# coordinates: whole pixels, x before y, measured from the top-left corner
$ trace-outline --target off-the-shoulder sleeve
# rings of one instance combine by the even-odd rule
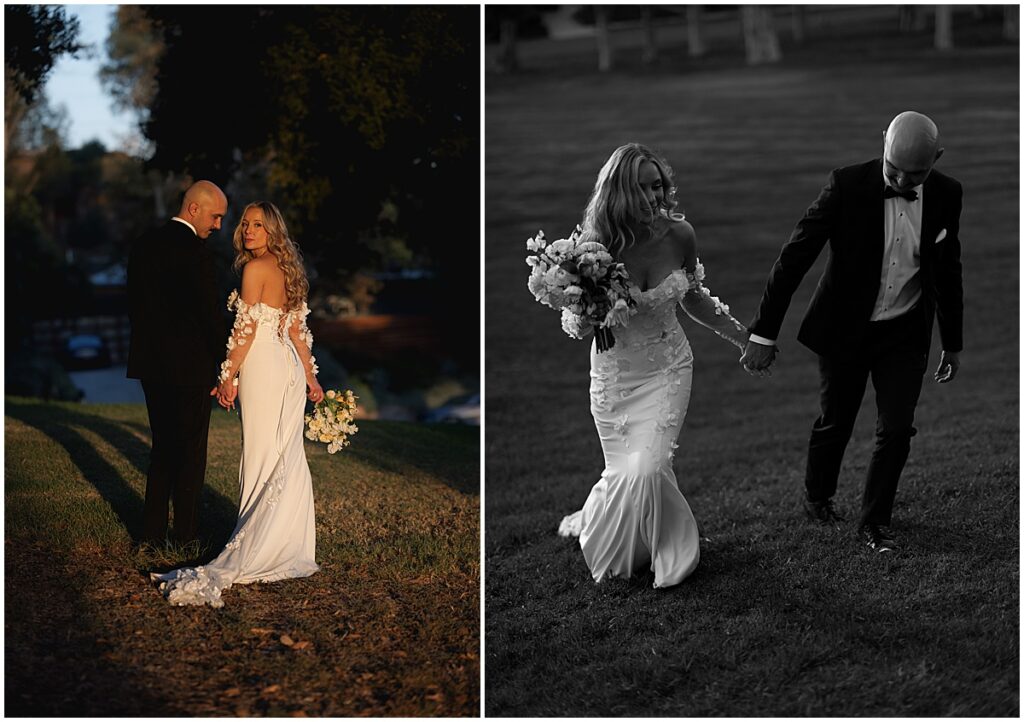
[[[747,329],[729,313],[729,307],[717,297],[713,296],[703,283],[704,277],[704,266],[698,261],[693,272],[686,272],[689,288],[679,302],[684,311],[697,322],[713,331],[724,339],[743,350],[747,340]]]
[[[259,320],[252,306],[244,302],[236,289],[228,298],[228,310],[235,310],[235,320],[227,342],[227,353],[225,361],[221,363],[220,381],[223,382],[229,379],[233,379],[234,386],[238,384],[237,375],[252,343]]]
[[[313,336],[306,323],[306,318],[310,312],[308,305],[304,302],[300,308],[289,312],[286,321],[288,325],[288,333],[303,365],[308,380],[317,375],[318,371],[315,358],[312,353]]]

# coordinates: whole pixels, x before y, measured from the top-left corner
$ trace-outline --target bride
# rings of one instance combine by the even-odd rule
[[[600,171],[583,219],[581,240],[601,242],[626,269],[637,301],[637,313],[615,329],[615,344],[601,354],[591,345],[591,409],[600,438],[606,467],[581,510],[561,520],[560,535],[577,537],[595,582],[652,568],[655,587],[667,587],[683,581],[695,568],[699,559],[698,526],[677,484],[672,465],[677,438],[687,410],[692,383],[693,359],[690,344],[675,315],[679,304],[688,315],[742,350],[749,333],[728,312],[728,308],[703,287],[704,269],[698,260],[694,230],[675,209],[671,168],[647,148],[634,142],[616,149]]]
[[[241,296],[233,291],[227,305],[237,313],[215,395],[220,405],[232,409],[237,398],[241,405],[242,435],[239,514],[236,528],[220,555],[207,565],[151,575],[171,604],[223,606],[221,595],[230,585],[308,576],[319,570],[315,559],[315,528],[311,478],[303,446],[303,425],[305,398],[318,403],[325,395],[316,378],[317,368],[311,352],[312,337],[306,325],[308,284],[299,253],[277,208],[267,201],[248,204],[233,237],[236,270],[242,269]]]

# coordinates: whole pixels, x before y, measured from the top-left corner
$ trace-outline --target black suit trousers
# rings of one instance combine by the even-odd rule
[[[889,525],[899,479],[909,454],[910,440],[916,433],[913,422],[928,360],[928,343],[920,332],[923,311],[918,307],[895,319],[870,323],[864,342],[841,356],[819,356],[821,413],[811,430],[806,477],[807,496],[812,502],[832,498],[837,488],[841,464],[870,376],[876,393],[877,415],[875,445],[867,473],[860,514],[860,524]]]
[[[152,435],[152,447],[144,507],[143,536],[145,541],[161,543],[167,535],[169,502],[173,501],[174,516],[173,541],[187,542],[197,538],[200,495],[205,477],[211,399],[209,387],[163,384],[144,380],[142,384],[145,396]]]

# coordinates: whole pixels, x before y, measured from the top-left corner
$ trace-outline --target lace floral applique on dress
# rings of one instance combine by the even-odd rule
[[[268,487],[265,493],[265,503],[273,509],[285,488],[285,481],[286,479],[283,458],[276,463],[275,471],[267,482]]]
[[[616,345],[602,353],[591,350],[591,410],[599,435],[606,465],[599,481],[594,485],[582,509],[563,518],[558,534],[577,537],[594,580],[628,575],[646,567],[655,572],[654,587],[666,587],[679,583],[693,571],[700,557],[698,526],[677,482],[673,461],[689,401],[693,375],[693,352],[676,314],[679,305],[695,320],[740,347],[745,343],[745,329],[729,313],[728,307],[712,295],[704,285],[704,267],[698,262],[691,273],[678,268],[649,290],[636,292],[637,311],[624,326],[616,327]]]
[[[206,604],[215,608],[223,607],[224,603],[221,598],[221,590],[209,576],[203,566],[178,570],[177,577],[169,581],[160,582],[160,589],[171,604],[179,606]]]
[[[316,530],[311,478],[304,451],[303,426],[306,393],[299,369],[304,367],[308,376],[317,370],[311,352],[312,336],[304,323],[308,306],[289,313],[261,302],[249,305],[233,291],[227,305],[235,314],[235,321],[227,343],[222,380],[236,379],[242,425],[242,462],[239,468],[239,510],[237,526],[217,558],[202,566],[183,568],[152,576],[171,604],[225,606],[220,595],[231,586],[309,576],[319,571],[315,559]]]
[[[294,346],[307,375],[317,376],[319,370],[312,352],[313,336],[305,320],[311,311],[305,301],[299,308],[286,313],[283,323],[287,328],[287,333],[291,338]]]
[[[693,275],[682,269],[677,269],[671,273],[656,286],[640,293],[640,297],[647,306],[654,306],[670,299],[677,299],[694,285]],[[702,272],[702,267],[697,266]]]
[[[231,550],[235,550],[239,548],[243,539],[244,539],[247,530],[243,528],[243,529],[236,533],[229,542],[225,545],[225,549]]]
[[[694,320],[713,331],[724,339],[741,349],[745,347],[747,331],[743,324],[730,315],[729,306],[724,303],[704,286],[705,271],[703,265],[698,261],[693,272],[687,272],[686,276],[690,284],[690,289],[681,297],[680,304],[684,311]]]
[[[223,382],[234,377],[234,386],[238,384],[237,373],[250,347],[261,319],[259,309],[262,304],[250,305],[243,301],[238,291],[234,290],[229,296],[227,304],[227,309],[235,311],[235,320],[227,342],[227,358],[221,363],[220,381]]]

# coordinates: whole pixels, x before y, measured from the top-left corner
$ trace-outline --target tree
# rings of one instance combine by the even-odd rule
[[[35,100],[36,93],[60,55],[67,54],[75,55],[84,48],[77,40],[79,29],[78,19],[68,18],[63,6],[27,5],[5,5],[5,65],[11,72],[19,94],[28,105]]]
[[[78,20],[67,18],[61,6],[5,5],[5,262],[13,272],[5,275],[5,297],[7,304],[5,331],[7,361],[17,358],[28,348],[33,320],[58,312],[66,303],[80,299],[84,290],[81,276],[69,267],[52,235],[52,225],[35,194],[49,182],[40,162],[59,159],[62,127],[66,120],[47,103],[41,87],[57,59],[64,53],[76,54],[83,47],[77,42]]]
[[[520,66],[517,45],[518,27],[522,12],[519,6],[501,5],[487,7],[486,12],[488,21],[497,22],[499,50],[496,58],[497,68],[500,72],[511,73],[517,72]]]
[[[1006,5],[1003,9],[1004,13],[1003,28],[1003,37],[1008,40],[1016,42],[1019,40],[1019,29],[1020,9],[1019,5]]]
[[[689,57],[699,57],[705,55],[706,49],[702,38],[701,27],[701,6],[697,5],[686,5],[686,12],[687,42]]]
[[[745,44],[747,62],[751,65],[765,63],[778,62],[781,58],[781,52],[778,37],[774,27],[772,11],[771,6],[741,6],[741,21]]]
[[[793,5],[791,8],[791,26],[794,43],[798,45],[802,45],[805,39],[806,21],[806,15],[805,6],[801,5]]]
[[[595,22],[595,28],[598,57],[598,67],[600,72],[607,72],[611,70],[612,66],[612,54],[609,25],[609,10],[607,6],[602,5],[594,6]]]
[[[642,10],[641,17],[644,37],[643,44],[642,63],[649,65],[655,63],[657,59],[657,48],[655,28],[653,20],[653,13],[650,7],[645,5]]]
[[[164,51],[164,44],[160,33],[143,7],[136,5],[120,5],[116,11],[115,20],[106,43],[108,61],[100,69],[101,82],[114,99],[116,108],[133,111],[145,118],[157,93],[156,75],[159,61]]]
[[[18,109],[18,118],[6,129],[8,144],[7,149],[9,153],[40,150],[53,146],[65,146],[70,122],[67,110],[64,106],[53,107],[50,102],[45,90],[41,89],[36,93],[34,102],[30,105],[22,105]],[[14,104],[22,103],[19,97],[15,97]]]
[[[952,6],[948,5],[939,5],[935,7],[935,39],[934,37],[935,48],[939,50],[950,50],[953,46],[952,21]]]
[[[899,5],[899,31],[905,33],[913,33],[923,31],[926,25],[926,20],[925,13],[921,11],[921,7],[913,5]]]
[[[142,6],[134,5],[119,5],[106,44],[108,60],[100,69],[100,81],[113,98],[115,107],[135,114],[141,127],[148,120],[150,111],[157,94],[157,73],[165,48],[162,31]],[[181,178],[175,173],[153,168],[141,169],[136,181],[144,184],[148,191],[141,195],[138,188],[124,188],[131,191],[127,197],[153,202],[150,220],[165,218],[171,210],[168,206],[168,196],[173,194],[174,187],[181,184]],[[152,146],[143,140],[140,127],[139,142],[134,143],[133,154],[143,157],[152,154]],[[127,164],[122,170],[128,171]]]
[[[309,264],[320,276],[313,286],[317,292],[341,291],[355,273],[412,265],[432,269],[439,275],[438,292],[471,328],[479,305],[466,306],[466,297],[478,287],[479,109],[479,10],[468,6],[188,6],[155,5],[144,8],[165,49],[157,61],[157,91],[142,129],[156,147],[148,167],[210,179],[225,186],[231,202],[229,214],[242,210],[239,202],[267,198],[280,207]]]
[[[77,19],[67,17],[62,6],[19,5],[5,5],[5,157],[9,158],[14,149],[11,144],[16,140],[24,119],[38,99],[42,85],[57,59],[64,54],[76,55],[83,47],[77,41],[79,28]]]

